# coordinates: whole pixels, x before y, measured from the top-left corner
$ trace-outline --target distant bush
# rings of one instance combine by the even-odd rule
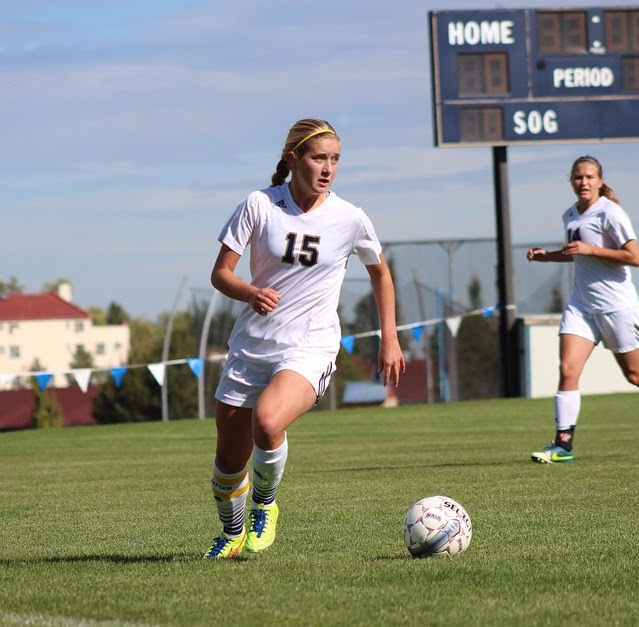
[[[42,428],[61,427],[63,422],[62,409],[55,398],[39,388],[38,384],[34,379],[33,388],[36,399],[33,415],[33,423],[36,428]]]

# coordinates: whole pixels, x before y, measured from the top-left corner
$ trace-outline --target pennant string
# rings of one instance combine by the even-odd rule
[[[204,360],[200,358],[183,358],[148,364],[134,364],[108,368],[75,369],[59,372],[34,372],[0,373],[0,383],[13,383],[22,378],[35,377],[39,387],[42,391],[55,375],[72,375],[81,389],[86,393],[93,372],[110,372],[116,387],[120,388],[124,376],[131,369],[148,368],[158,383],[163,386],[166,366],[182,364],[187,364],[195,376],[199,378],[202,374],[204,366]],[[498,304],[494,306],[482,308],[446,318],[440,317],[396,326],[397,332],[410,331],[418,342],[427,328],[444,322],[449,326],[454,336],[463,318],[479,315],[485,318],[491,317],[502,309],[515,310],[515,305],[502,306]],[[353,352],[356,339],[371,337],[381,337],[381,329],[373,330],[342,336],[340,344],[349,354]],[[228,354],[220,354],[208,357],[206,361],[225,361]]]

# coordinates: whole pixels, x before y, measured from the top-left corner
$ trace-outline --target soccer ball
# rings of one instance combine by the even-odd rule
[[[472,522],[466,510],[455,500],[445,496],[438,495],[424,498],[416,502],[408,511],[405,516],[403,526],[405,544],[413,557],[426,557],[434,555],[459,555],[468,548],[472,535]]]

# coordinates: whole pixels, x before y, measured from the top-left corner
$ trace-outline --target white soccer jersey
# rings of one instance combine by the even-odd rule
[[[639,301],[636,290],[632,282],[630,267],[592,256],[574,255],[574,282],[569,302],[582,309],[594,313],[608,313],[637,305]],[[562,216],[565,229],[567,242],[579,240],[591,245],[604,248],[617,249],[636,237],[629,217],[619,205],[604,197],[600,197],[596,203],[580,214],[575,203]]]
[[[294,203],[287,184],[252,192],[236,209],[220,233],[218,240],[240,255],[250,244],[250,267],[253,286],[274,288],[280,295],[278,306],[266,316],[260,316],[248,304],[242,309],[229,339],[230,353],[251,361],[277,362],[292,349],[328,351],[334,355],[338,353],[341,332],[337,311],[340,292],[349,256],[356,253],[365,265],[380,263],[381,246],[370,220],[361,209],[343,200],[331,191],[323,204],[306,214]]]

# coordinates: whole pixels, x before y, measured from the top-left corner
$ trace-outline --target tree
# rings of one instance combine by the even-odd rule
[[[499,370],[499,349],[498,326],[496,320],[479,315],[463,317],[457,336],[457,346],[458,354],[462,356],[458,361],[458,377],[459,385],[458,398],[461,400],[498,397],[500,393]],[[478,309],[482,308],[481,285],[477,275],[472,275],[468,288],[468,294],[472,309]]]
[[[372,289],[358,300],[354,309],[354,320],[349,324],[342,325],[348,333],[356,333],[376,330],[380,328],[380,323],[377,306]],[[358,339],[355,343],[353,351],[354,355],[367,360],[376,365],[379,351],[380,339],[376,334],[369,337]],[[387,261],[389,269],[395,285],[395,267],[394,260],[391,256]],[[395,311],[397,323],[401,320],[401,312],[399,299],[396,299]],[[400,333],[399,338],[401,347],[405,348],[405,339]],[[373,372],[377,373],[376,367]]]
[[[192,418],[197,416],[197,402],[198,396],[197,379],[187,364],[180,364],[167,368],[165,385],[168,385],[168,395],[169,413],[172,419]],[[193,318],[190,313],[184,312],[175,316],[169,352],[169,359],[175,359],[198,356],[198,336],[195,331]],[[168,323],[168,317],[163,327]]]
[[[78,346],[72,360],[70,364],[70,368],[90,368],[94,366],[94,360],[92,355],[81,346]]]
[[[107,324],[106,314],[102,308],[95,306],[90,306],[88,309],[91,319],[93,325],[98,326]]]
[[[63,421],[62,414],[62,409],[56,399],[52,396],[46,393],[46,390],[41,390],[37,380],[34,376],[31,380],[31,384],[35,397],[35,404],[34,411],[32,415],[33,424],[39,428],[57,427],[61,426]],[[33,372],[40,372],[46,370],[37,357],[33,362],[30,369]]]
[[[38,358],[35,358],[30,367],[30,371],[33,372],[41,372],[46,370],[45,366],[42,365]]]
[[[352,323],[344,325],[350,334],[372,331],[380,328],[380,323],[374,295],[372,290],[359,299],[356,304],[354,310],[354,318]],[[379,337],[373,334],[372,336],[363,338],[358,338],[355,342],[353,349],[353,354],[369,361],[376,361],[379,348]]]
[[[119,303],[111,302],[107,308],[106,317],[107,324],[112,325],[119,325],[127,323],[129,320],[129,316],[125,310]]]
[[[69,279],[65,278],[59,278],[52,282],[47,282],[43,284],[42,288],[42,292],[58,291],[57,290],[60,284],[65,283],[71,284],[72,283]]]
[[[146,368],[131,369],[125,374],[120,387],[116,387],[114,380],[110,379],[102,385],[99,392],[93,400],[93,415],[96,421],[102,424],[130,422],[140,422],[156,420],[161,420],[161,398],[156,381]]]
[[[161,357],[161,353],[163,337],[163,328],[156,323],[142,319],[134,319],[129,321],[130,337],[130,356],[129,358],[132,363],[147,363],[151,361],[156,361]]]
[[[33,380],[33,389],[35,396],[35,406],[33,414],[33,421],[36,427],[40,428],[61,427],[63,422],[62,415],[62,409],[56,399],[44,390],[40,390],[37,381]]]
[[[8,282],[0,281],[0,297],[23,292],[23,287],[18,281],[17,277],[11,276]]]
[[[481,290],[481,284],[479,279],[477,275],[473,274],[470,281],[468,288],[468,293],[470,305],[472,310],[480,309],[482,307]]]
[[[137,367],[128,370],[119,389],[112,379],[102,386],[93,403],[93,415],[97,421],[103,423],[136,422],[161,419],[161,388],[147,368]],[[167,393],[169,404],[170,419],[191,418],[197,415],[197,380],[187,364],[167,365],[164,384],[168,386]],[[134,364],[148,364],[161,360],[165,329],[168,322],[168,314],[162,314],[159,324],[144,320],[133,320],[129,323],[131,331],[131,350],[130,361]],[[177,315],[174,321],[168,360],[196,356],[198,339],[193,330],[193,320],[191,315],[185,312]]]

